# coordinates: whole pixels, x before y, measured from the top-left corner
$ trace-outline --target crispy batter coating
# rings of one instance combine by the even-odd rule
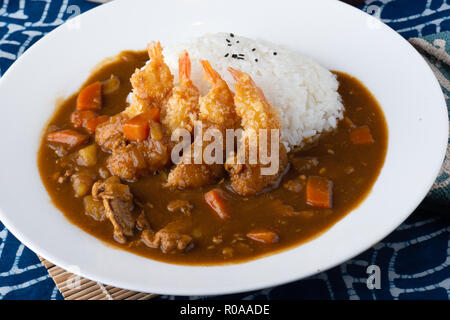
[[[233,96],[227,84],[211,66],[208,61],[201,61],[205,73],[205,77],[213,86],[206,96],[200,98],[200,111],[199,118],[205,124],[205,128],[216,128],[225,134],[225,129],[232,129],[237,127],[239,123],[239,119],[235,111]],[[191,145],[191,158],[188,164],[187,156],[183,156],[180,163],[175,166],[168,175],[168,180],[166,186],[170,187],[187,188],[199,187],[213,183],[223,176],[224,172],[224,168],[222,164],[195,164],[193,160],[193,145]],[[203,151],[209,143],[203,142]]]
[[[208,164],[204,163],[198,164],[194,164],[194,159],[193,144],[190,146],[191,150],[191,155],[190,163],[186,163],[187,157],[183,157],[180,162],[171,170],[168,176],[167,187],[176,187],[181,189],[188,188],[192,188],[204,186],[213,183],[223,176],[225,171],[223,164]]]
[[[261,169],[265,167],[270,167],[270,164],[263,165],[259,163],[255,164],[249,164],[249,146],[248,139],[245,140],[246,156],[245,164],[232,164],[226,163],[225,168],[230,174],[231,185],[234,191],[239,194],[244,196],[256,194],[268,188],[276,187],[280,180],[280,176],[284,171],[288,163],[287,153],[284,145],[280,143],[279,156],[279,162],[278,164],[279,168],[277,173],[272,175],[261,175]],[[268,142],[270,146],[270,138]]]
[[[172,132],[177,129],[185,129],[192,133],[194,126],[194,121],[198,120],[199,104],[199,92],[197,88],[190,79],[191,62],[187,50],[179,56],[179,72],[180,84],[172,90],[172,94],[167,103],[162,108],[161,113],[162,123]]]
[[[245,130],[250,129],[258,130],[261,129],[281,129],[281,122],[279,118],[278,111],[269,104],[262,91],[254,82],[248,74],[235,69],[229,68],[229,71],[236,80],[234,101],[236,106],[236,111],[242,120],[242,126]]]
[[[214,69],[213,69],[208,61],[201,61],[204,70],[205,78],[212,86],[208,94],[200,98],[200,112],[199,117],[202,122],[209,124],[222,131],[226,129],[233,129],[238,127],[240,120],[237,114],[232,93],[227,84]]]
[[[143,173],[147,169],[145,158],[135,144],[128,144],[128,145],[117,148],[113,150],[111,155],[107,159],[107,167],[112,175],[119,177],[122,179],[131,181],[136,179],[136,177]]]
[[[170,163],[170,154],[171,146],[169,138],[166,134],[160,139],[155,139],[150,136],[147,140],[145,140],[141,143],[137,143],[138,148],[141,152],[146,160],[147,165],[147,169],[151,174],[161,169]]]
[[[130,116],[134,116],[144,111],[149,107],[157,107],[169,96],[173,88],[173,77],[168,66],[164,61],[164,57],[162,53],[162,48],[160,42],[152,42],[148,47],[148,52],[150,59],[149,63],[142,69],[137,69],[130,79],[133,89],[133,103],[124,111]]]
[[[267,142],[267,147],[268,153],[271,154],[271,133],[267,131],[266,141],[260,139],[264,139],[259,130],[262,129],[280,129],[281,123],[276,110],[271,107],[260,88],[259,89],[249,75],[241,71],[230,68],[228,69],[236,81],[235,88],[236,93],[234,98],[236,106],[237,114],[241,117],[244,130],[243,141],[240,148],[245,148],[245,160],[243,164],[237,164],[237,156],[227,160],[226,169],[230,174],[231,184],[236,193],[243,195],[250,195],[255,194],[275,185],[287,165],[287,153],[283,144],[279,143],[278,170],[276,174],[268,175],[262,175],[261,168],[270,167],[270,164],[262,164],[259,159],[257,164],[251,164],[249,160],[249,145],[251,141],[255,141],[258,151],[262,142]],[[230,160],[234,160],[233,164],[230,164]],[[278,142],[280,133],[278,130]],[[243,151],[238,149],[238,153]],[[250,139],[254,136],[254,140]]]

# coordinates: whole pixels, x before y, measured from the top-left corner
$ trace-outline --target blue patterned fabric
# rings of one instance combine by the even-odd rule
[[[418,37],[450,30],[450,5],[448,0],[368,0],[361,7],[362,10],[378,17],[396,31],[406,38]]]
[[[449,124],[450,122],[450,53],[450,32],[447,31],[425,36],[421,38],[410,38],[410,42],[420,51],[427,62],[428,62],[436,76],[440,84],[445,98],[447,102],[447,106],[449,111]],[[439,174],[427,197],[428,200],[431,200],[437,203],[450,203],[450,136],[449,139],[449,143],[447,147],[446,158]]]
[[[438,205],[434,202],[426,201],[407,221],[385,239],[357,257],[348,261],[337,267],[304,280],[273,288],[247,293],[216,297],[181,297],[163,296],[158,299],[209,299],[214,298],[253,299],[450,299],[450,232],[449,215],[450,203],[446,201]],[[79,11],[84,12],[97,5],[81,0],[0,0],[0,77],[19,55],[44,35]],[[18,241],[0,222],[0,299],[62,299],[61,295],[35,254]],[[450,31],[450,0],[368,0],[359,8],[380,18],[406,38],[421,37],[444,31]],[[368,289],[367,280],[371,273],[366,271],[373,265],[378,266],[380,271],[380,289]],[[444,181],[448,181],[448,177],[443,177]]]

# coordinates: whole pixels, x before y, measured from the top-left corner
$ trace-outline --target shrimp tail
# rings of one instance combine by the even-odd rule
[[[162,51],[163,49],[159,41],[154,41],[148,45],[147,49],[150,59],[157,61],[162,61],[163,59]]]
[[[228,70],[237,83],[245,83],[255,90],[260,99],[268,103],[268,102],[261,88],[256,85],[256,84],[250,76],[246,73],[242,71],[228,67]]]
[[[231,75],[234,79],[235,81],[239,81],[241,76],[242,74],[243,76],[243,72],[239,70],[235,69],[231,68],[233,67],[228,67],[227,69]]]
[[[209,83],[214,84],[215,84],[220,77],[217,72],[213,69],[209,61],[205,60],[200,60],[201,63],[204,71],[204,74],[205,78]]]
[[[188,52],[186,51],[185,51],[180,54],[179,59],[179,75],[180,81],[190,80],[191,68],[191,63]]]

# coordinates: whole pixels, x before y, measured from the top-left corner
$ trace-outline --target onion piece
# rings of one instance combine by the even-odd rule
[[[120,84],[120,79],[116,76],[112,74],[110,78],[106,80],[101,82],[102,86],[102,93],[105,94],[110,94],[114,92],[119,88]]]

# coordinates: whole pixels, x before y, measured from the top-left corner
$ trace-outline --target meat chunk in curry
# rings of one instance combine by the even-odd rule
[[[152,229],[147,229],[142,232],[141,239],[148,247],[153,248],[160,248],[163,253],[168,253],[181,252],[186,250],[192,242],[192,237],[184,232],[188,231],[190,224],[190,222],[185,219],[179,219],[181,220],[176,220],[169,223],[164,227],[155,233]]]
[[[132,213],[134,206],[133,201],[133,197],[128,186],[121,183],[118,177],[113,176],[105,180],[99,180],[93,185],[92,192],[93,199],[102,200],[105,210],[107,219],[109,219],[113,226],[114,230],[114,238],[120,243],[125,243],[127,240],[127,236],[133,236],[135,223],[135,218]]]

